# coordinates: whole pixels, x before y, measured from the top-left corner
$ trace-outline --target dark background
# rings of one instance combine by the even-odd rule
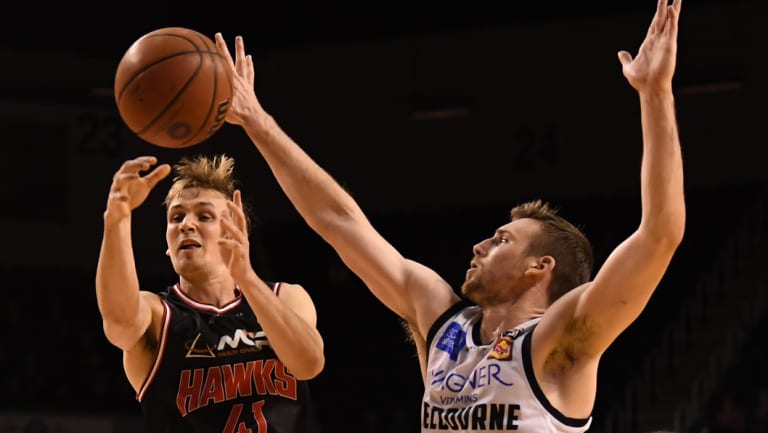
[[[385,431],[402,417],[409,428],[415,426],[421,387],[416,359],[396,320],[342,264],[331,249],[303,224],[242,131],[228,124],[206,143],[184,150],[158,149],[134,137],[120,121],[111,91],[115,68],[128,46],[144,33],[167,25],[189,27],[210,35],[220,30],[229,41],[242,34],[256,65],[256,90],[262,102],[288,133],[356,197],[377,227],[403,254],[433,267],[458,287],[471,257],[471,246],[505,222],[512,205],[541,196],[561,208],[561,213],[583,227],[594,242],[599,263],[639,222],[639,168],[641,141],[637,96],[622,76],[616,52],[624,48],[635,54],[654,11],[654,1],[630,0],[561,5],[538,2],[501,6],[476,3],[457,6],[420,4],[228,4],[224,6],[138,2],[107,4],[24,2],[1,17],[0,128],[3,150],[0,270],[7,281],[2,309],[3,339],[0,411],[71,413],[136,414],[139,410],[122,372],[120,354],[103,336],[92,283],[101,235],[101,217],[112,174],[126,158],[150,153],[171,164],[184,154],[223,152],[235,156],[244,194],[259,219],[253,234],[254,264],[264,278],[303,283],[317,303],[320,329],[326,339],[327,367],[313,385],[323,419],[331,426],[343,419],[352,431]],[[764,5],[756,0],[686,0],[680,23],[679,61],[675,85],[689,201],[689,227],[684,244],[644,315],[606,353],[596,409],[598,419],[622,393],[621,386],[642,358],[644,339],[660,330],[728,238],[728,233],[768,179],[763,160],[766,87]],[[168,181],[135,213],[134,246],[144,290],[158,290],[176,280],[165,252],[162,200]]]

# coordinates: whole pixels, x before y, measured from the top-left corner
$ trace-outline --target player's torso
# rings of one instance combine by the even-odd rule
[[[539,319],[530,320],[502,333],[493,343],[482,345],[479,337],[480,309],[473,306],[462,309],[458,305],[437,321],[428,341],[428,358],[426,382],[421,411],[421,432],[476,432],[499,431],[536,432],[561,432],[574,433],[586,431],[591,420],[576,420],[565,417],[549,404],[535,380],[530,362],[530,334]]]
[[[157,360],[145,384],[137,396],[147,419],[151,423],[173,425],[171,432],[235,432],[247,427],[254,433],[269,432],[303,433],[305,413],[309,406],[307,383],[296,380],[274,353],[262,329],[242,295],[236,297],[231,303],[220,308],[198,303],[188,298],[176,288],[172,288],[164,302],[166,309]]]

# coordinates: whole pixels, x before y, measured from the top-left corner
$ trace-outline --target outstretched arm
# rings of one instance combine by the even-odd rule
[[[251,57],[245,54],[242,37],[235,39],[236,56],[233,60],[221,34],[216,34],[217,49],[230,58],[229,65],[235,88],[231,104],[226,117],[227,122],[242,126],[267,162],[281,187],[306,222],[327,242],[331,245],[350,269],[361,278],[378,299],[400,316],[423,332],[442,311],[458,299],[448,284],[430,269],[407,260],[373,228],[355,201],[328,173],[319,166],[281,129],[272,117],[263,110],[253,90],[254,69]]]
[[[138,278],[134,260],[131,235],[131,214],[134,209],[142,204],[156,184],[168,175],[171,169],[169,165],[163,163],[144,177],[140,174],[158,162],[155,157],[145,156],[124,162],[114,176],[107,202],[107,207],[104,213],[104,230],[96,275],[96,291],[99,310],[103,320],[104,332],[111,343],[125,351],[132,349],[149,327],[151,320],[151,308],[146,297],[140,295]]]
[[[579,343],[571,347],[577,359],[596,360],[608,347],[641,313],[666,271],[674,253],[682,240],[686,218],[685,211],[682,159],[676,120],[672,82],[676,61],[678,22],[682,0],[674,0],[670,6],[666,0],[658,0],[657,9],[644,41],[635,57],[623,50],[618,54],[625,77],[639,95],[643,144],[643,153],[641,171],[641,193],[642,215],[638,229],[612,252],[596,275],[592,283],[554,305],[545,317],[550,331],[559,336],[551,344]]]

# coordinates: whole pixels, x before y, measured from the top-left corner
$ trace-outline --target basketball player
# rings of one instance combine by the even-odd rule
[[[420,416],[421,432],[455,431],[584,432],[591,426],[599,360],[606,349],[640,314],[659,283],[683,237],[685,222],[682,164],[672,88],[681,0],[660,0],[646,37],[635,57],[624,51],[617,53],[625,77],[639,95],[643,141],[641,180],[642,212],[637,230],[618,246],[591,280],[592,254],[589,242],[577,228],[557,215],[549,205],[539,200],[519,205],[511,210],[511,220],[492,230],[490,237],[475,244],[460,296],[435,271],[404,257],[376,231],[352,197],[296,144],[262,108],[253,91],[253,59],[245,54],[243,39],[236,37],[234,60],[221,34],[216,34],[217,49],[228,57],[235,84],[233,100],[225,121],[242,126],[273,171],[279,184],[308,224],[333,247],[347,266],[363,280],[375,296],[409,325],[417,349],[425,388]]]
[[[323,341],[316,328],[316,310],[308,294],[301,285],[264,281],[253,270],[249,258],[248,219],[233,177],[234,160],[226,155],[182,159],[175,167],[177,175],[165,199],[167,253],[180,279],[159,293],[140,289],[131,243],[132,211],[143,203],[152,189],[172,171],[168,164],[159,165],[143,176],[157,161],[155,157],[146,156],[126,161],[114,175],[104,215],[104,231],[96,277],[96,292],[105,334],[112,344],[123,350],[123,365],[128,380],[135,390],[150,433],[190,433],[279,432],[302,433],[317,431],[307,383],[324,368]]]

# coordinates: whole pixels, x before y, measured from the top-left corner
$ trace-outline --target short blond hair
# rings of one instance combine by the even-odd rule
[[[166,208],[170,205],[171,201],[179,195],[183,190],[191,188],[198,188],[216,191],[225,196],[228,200],[232,200],[234,193],[238,186],[238,182],[234,177],[235,159],[225,154],[221,154],[210,157],[201,155],[193,157],[183,157],[173,168],[176,174],[164,201]],[[250,230],[250,217],[246,210],[246,222]]]

